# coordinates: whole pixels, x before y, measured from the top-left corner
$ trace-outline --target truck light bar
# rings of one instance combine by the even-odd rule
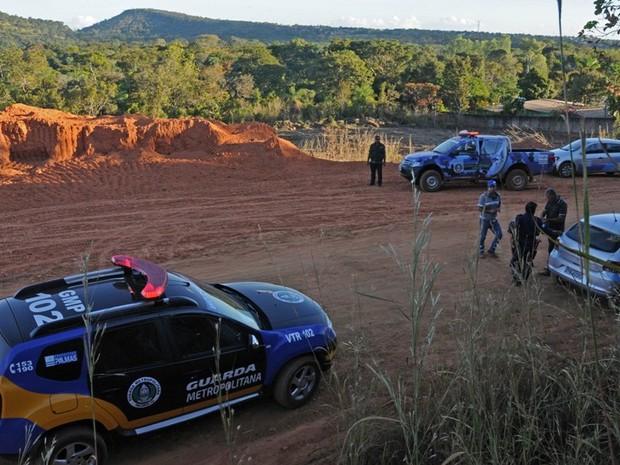
[[[479,131],[475,131],[461,130],[458,135],[461,137],[476,137],[479,135]]]
[[[111,260],[114,264],[140,273],[147,278],[147,283],[140,292],[143,298],[148,299],[156,299],[160,297],[164,294],[168,280],[168,274],[164,268],[146,260],[127,255],[114,255]],[[133,292],[135,291],[130,288]]]

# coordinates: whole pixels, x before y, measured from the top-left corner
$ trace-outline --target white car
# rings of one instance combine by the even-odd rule
[[[584,243],[585,224],[583,219],[573,225],[559,237],[559,243],[549,256],[548,267],[551,273],[560,282],[566,282],[583,289],[589,287],[592,292],[600,296],[616,300],[620,299],[620,233],[620,214],[612,213],[606,213],[589,216],[589,258],[586,258]]]
[[[588,174],[593,173],[602,173],[613,174],[620,171],[620,140],[612,139],[588,138],[585,141],[585,166],[582,155],[582,139],[576,140],[562,148],[552,150],[555,156],[554,170],[560,177],[567,178],[571,177],[573,173],[582,173],[586,167]]]

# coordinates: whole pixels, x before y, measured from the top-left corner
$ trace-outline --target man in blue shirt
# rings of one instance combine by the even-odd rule
[[[480,195],[477,207],[480,212],[480,245],[479,252],[480,258],[484,258],[485,254],[485,242],[488,229],[494,233],[494,238],[488,251],[489,256],[497,258],[496,249],[503,235],[502,229],[498,219],[497,215],[501,208],[501,196],[496,190],[496,181],[490,180],[487,184],[487,191]]]

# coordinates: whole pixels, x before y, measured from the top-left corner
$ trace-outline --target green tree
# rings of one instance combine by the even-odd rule
[[[551,96],[553,92],[553,84],[546,76],[542,74],[536,69],[532,69],[523,75],[519,80],[519,87],[521,90],[521,95],[528,100],[544,98],[547,98]]]
[[[441,103],[439,96],[440,86],[430,83],[406,83],[400,98],[401,103],[415,112],[413,113],[435,111]]]
[[[70,65],[64,65],[69,69],[64,73],[65,79],[61,91],[65,104],[65,108],[72,113],[96,116],[103,114],[113,114],[117,112],[116,98],[119,83],[123,76],[110,59],[100,51],[81,52],[77,47],[74,52],[70,54]]]
[[[600,18],[590,21],[585,24],[579,35],[582,37],[586,37],[592,34],[595,34],[605,36],[610,36],[614,34],[620,34],[620,2],[617,0],[594,0],[594,14]]]
[[[444,72],[444,80],[442,88],[441,97],[443,102],[449,110],[461,113],[466,112],[469,108],[470,104],[470,100],[473,84],[472,62],[469,56],[457,55],[447,60]]]
[[[236,59],[232,67],[231,72],[232,76],[248,74],[252,76],[255,84],[262,94],[266,95],[272,92],[277,93],[281,93],[284,88],[284,81],[286,69],[272,53],[266,45],[253,43],[245,45],[242,49],[240,57]]]
[[[345,50],[327,53],[325,60],[326,66],[320,82],[318,98],[324,101],[332,100],[336,104],[340,111],[344,113],[346,107],[352,103],[352,99],[355,95],[357,104],[361,103],[360,99],[365,100],[372,95],[372,88],[373,76],[372,72],[366,65],[366,63],[351,50]]]

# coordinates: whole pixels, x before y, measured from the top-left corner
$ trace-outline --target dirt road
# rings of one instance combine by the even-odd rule
[[[407,368],[410,338],[407,321],[402,312],[408,303],[407,278],[392,255],[406,263],[411,260],[414,231],[413,197],[410,184],[399,176],[395,165],[385,167],[384,187],[368,186],[369,171],[364,163],[337,163],[318,160],[268,156],[257,153],[243,153],[219,158],[120,159],[97,157],[39,166],[26,175],[1,177],[0,292],[5,296],[33,281],[80,273],[80,257],[89,254],[89,268],[109,267],[111,254],[125,253],[143,257],[206,281],[255,280],[279,282],[303,290],[323,304],[333,320],[342,347],[334,371],[345,376],[351,366],[350,343],[363,337],[370,351],[386,370],[398,373]],[[336,463],[342,438],[343,413],[338,397],[344,386],[329,378],[311,404],[295,411],[284,411],[268,398],[235,409],[233,444],[227,447],[219,417],[215,415],[143,437],[121,441],[113,447],[111,464],[225,464],[236,463],[301,465]],[[449,329],[458,302],[472,289],[471,257],[475,254],[478,228],[476,202],[484,186],[453,186],[434,194],[421,193],[419,218],[432,217],[432,235],[427,257],[443,267],[435,287],[444,310],[435,336],[443,348],[437,362],[448,363],[453,355]],[[547,278],[534,277],[542,297],[537,317],[542,342],[559,351],[580,333],[579,322],[565,313],[574,307],[574,297]],[[500,258],[481,260],[474,274],[477,287],[504,306],[507,312],[518,314],[519,289],[512,287],[508,268],[509,248],[507,237],[499,247]],[[581,197],[580,181],[574,190],[571,180],[542,177],[523,193],[500,190],[505,203],[499,218],[505,227],[530,199],[544,205],[544,189],[552,185],[570,204],[568,223],[577,219],[574,191]],[[592,212],[620,211],[620,177],[591,177],[589,194]],[[598,317],[602,325],[617,325],[612,315],[602,312]],[[545,251],[537,259],[536,267],[544,266]]]

